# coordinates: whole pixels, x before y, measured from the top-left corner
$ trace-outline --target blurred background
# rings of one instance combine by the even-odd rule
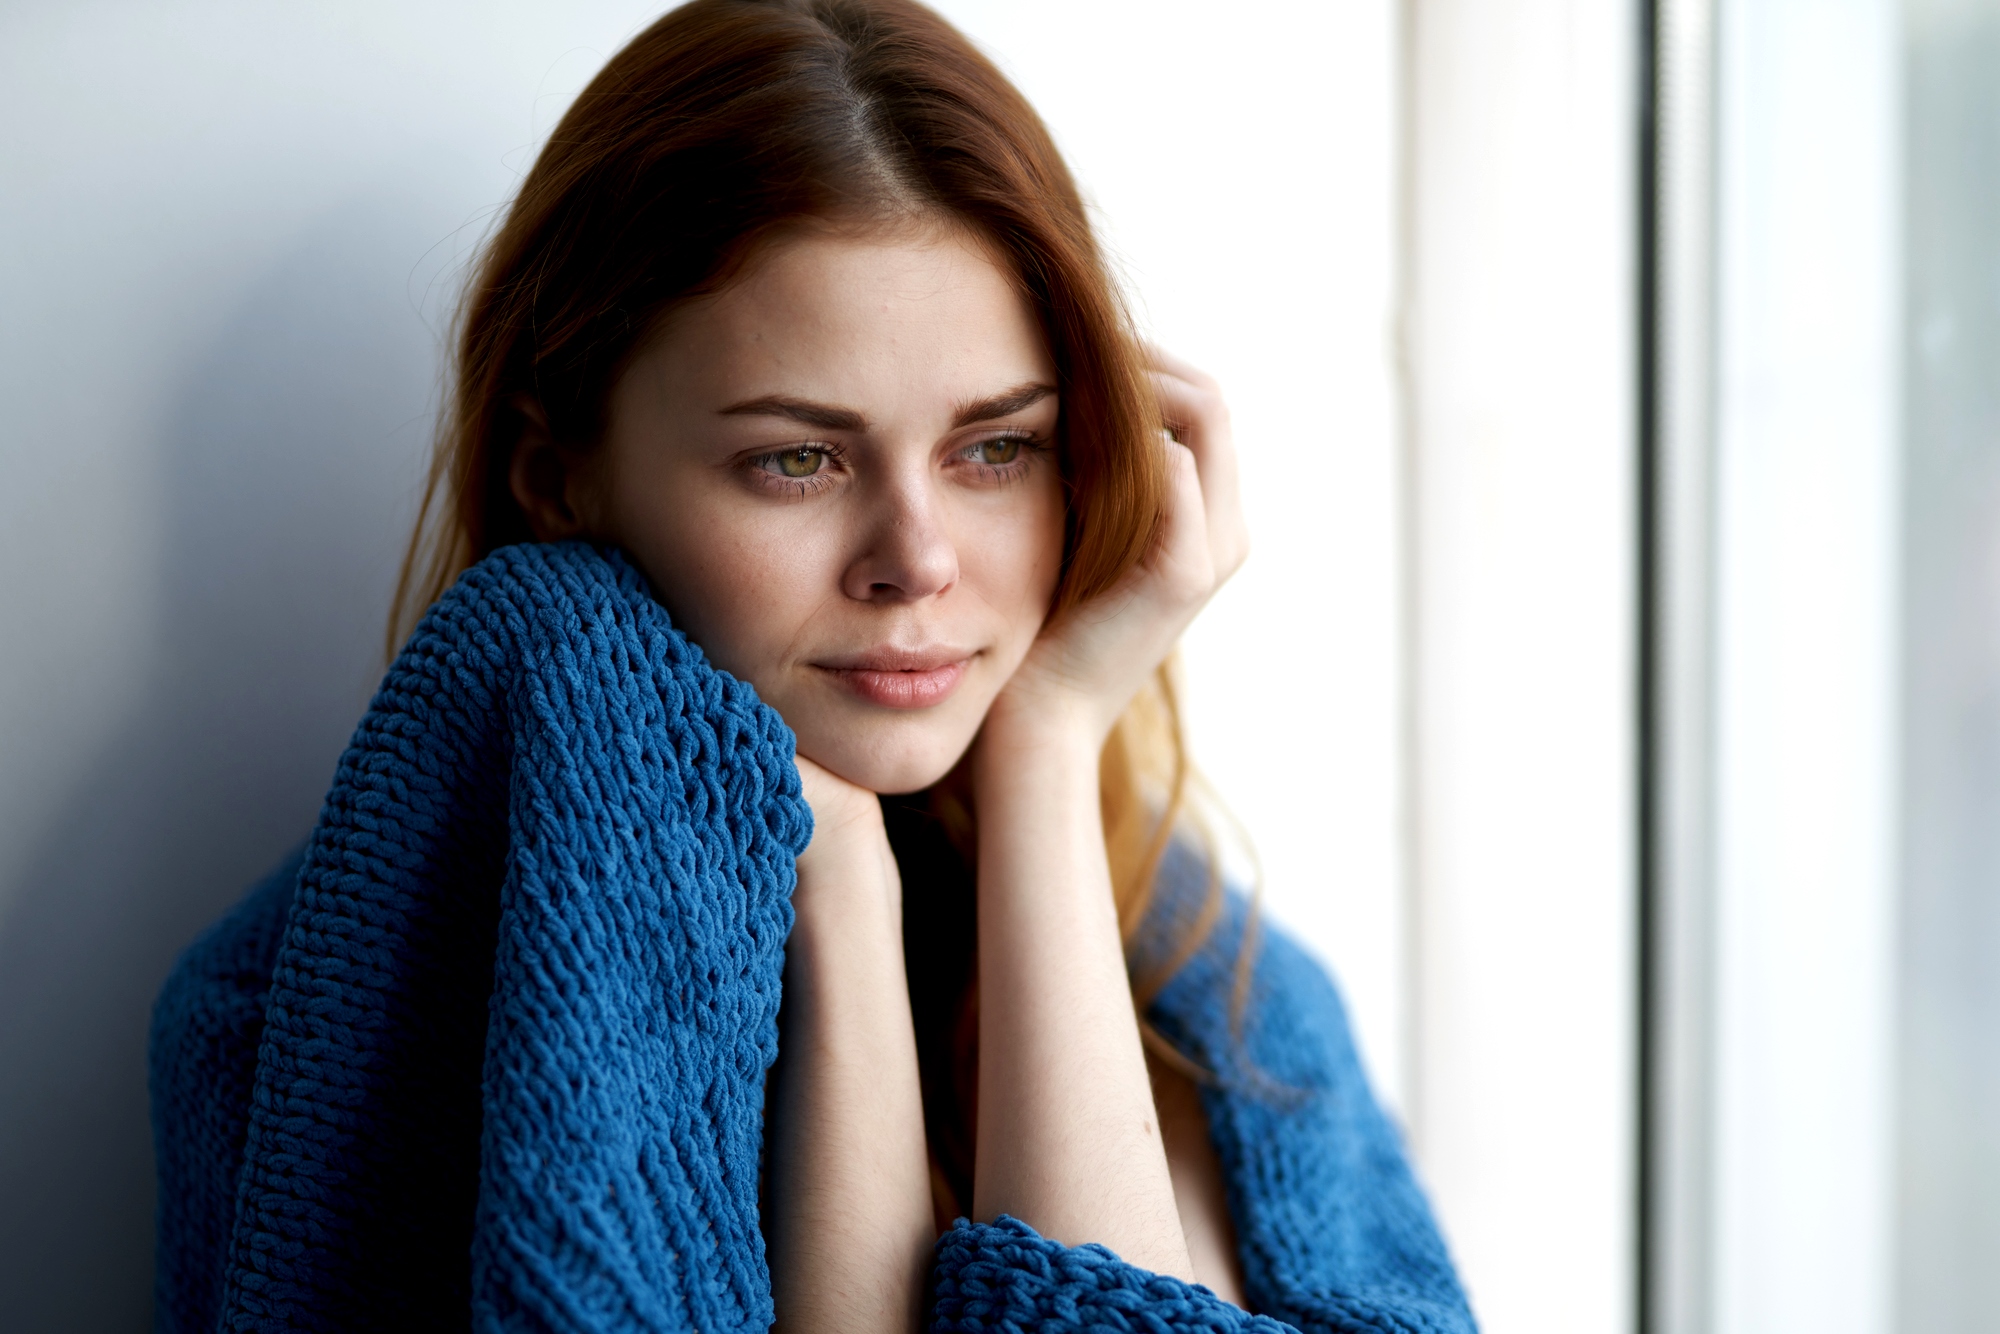
[[[1187,641],[1196,751],[1261,858],[1268,909],[1339,974],[1375,1084],[1407,1133],[1486,1330],[1759,1334],[1993,1330],[2000,1310],[2000,0],[1044,0],[950,0],[940,5],[1017,79],[1070,155],[1149,332],[1223,379],[1237,423],[1256,553]],[[309,829],[336,758],[380,673],[382,627],[438,404],[444,339],[464,267],[572,96],[658,9],[645,3],[157,3],[0,3],[0,1077],[0,1326],[17,1331],[134,1331],[149,1323],[153,1189],[143,1064],[148,1006],[178,950]]]

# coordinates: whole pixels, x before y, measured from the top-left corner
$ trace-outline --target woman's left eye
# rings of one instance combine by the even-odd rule
[[[1016,462],[1027,444],[1021,437],[998,437],[981,441],[967,448],[965,456],[973,461],[990,466],[1003,466]]]

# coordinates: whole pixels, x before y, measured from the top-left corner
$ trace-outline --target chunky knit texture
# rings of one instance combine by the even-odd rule
[[[764,1075],[772,1060],[794,859],[811,835],[787,728],[746,686],[709,667],[619,556],[572,544],[507,548],[478,565],[427,616],[360,723],[308,847],[185,952],[156,1006],[151,1062],[161,1192],[156,1324],[161,1331],[459,1328],[596,1332],[767,1329],[773,1313],[758,1213]],[[1235,1216],[1254,1317],[1201,1288],[1125,1265],[1099,1246],[1063,1247],[1014,1220],[958,1225],[939,1242],[929,1325],[934,1330],[1256,1330],[1461,1331],[1472,1325],[1424,1201],[1356,1063],[1338,1001],[1322,973],[1280,936],[1263,946],[1241,1042],[1228,1019],[1229,966],[1241,912],[1159,998],[1155,1022],[1219,1073],[1204,1095]]]

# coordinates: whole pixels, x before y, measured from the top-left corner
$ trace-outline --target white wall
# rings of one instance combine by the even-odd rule
[[[43,4],[0,9],[0,468],[0,1121],[0,1289],[13,1331],[135,1329],[149,1305],[151,1176],[142,1073],[146,1008],[177,949],[304,831],[379,668],[380,625],[436,398],[439,333],[460,264],[571,95],[653,11],[645,4],[306,3]],[[972,0],[944,5],[1015,72],[1073,157],[1160,337],[1223,377],[1235,406],[1257,554],[1188,642],[1197,746],[1264,852],[1272,912],[1300,928],[1345,977],[1365,1048],[1393,1099],[1402,1086],[1397,826],[1393,393],[1386,335],[1392,288],[1394,90],[1392,0],[1306,0],[1250,6]]]
[[[1222,379],[1233,410],[1253,539],[1252,560],[1192,629],[1185,645],[1196,757],[1250,833],[1264,864],[1269,910],[1332,959],[1356,1012],[1363,1048],[1388,1099],[1399,1105],[1403,1086],[1403,944],[1399,901],[1395,386],[1390,341],[1395,272],[1396,6],[1393,0],[1279,0],[1222,12],[1209,0],[1079,4],[1055,0],[946,0],[938,6],[992,51],[1049,122],[1090,197],[1150,334]]]

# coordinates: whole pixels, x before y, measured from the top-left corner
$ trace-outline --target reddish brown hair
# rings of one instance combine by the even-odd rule
[[[867,224],[932,217],[967,226],[994,248],[1038,317],[1058,374],[1061,408],[1058,448],[1067,512],[1063,571],[1052,615],[1111,586],[1150,549],[1167,495],[1159,416],[1142,352],[1095,241],[1079,193],[1046,128],[1019,92],[955,28],[912,0],[692,0],[647,28],[604,67],[556,127],[478,263],[460,315],[455,370],[419,524],[404,562],[391,627],[391,651],[465,568],[499,546],[533,537],[508,481],[525,401],[539,405],[558,444],[582,452],[597,444],[609,394],[624,366],[675,303],[724,287],[761,243],[806,220]],[[1146,915],[1156,867],[1180,813],[1189,774],[1170,670],[1163,668],[1108,741],[1100,770],[1108,852],[1127,936]],[[1213,883],[1207,902],[1138,988],[1142,1002],[1201,941],[1221,901]]]
[[[465,567],[496,547],[532,537],[507,480],[524,396],[539,403],[558,442],[577,450],[596,443],[610,386],[663,313],[677,302],[723,285],[761,241],[800,219],[860,219],[936,213],[969,226],[999,250],[1040,319],[1060,381],[1063,426],[1059,452],[1069,500],[1065,565],[1056,610],[1104,590],[1138,560],[1154,537],[1165,489],[1158,414],[1128,322],[1095,244],[1078,191],[1043,124],[1014,87],[947,22],[909,0],[693,0],[652,25],[612,59],[560,121],[486,250],[468,293],[458,339],[456,375],[420,529],[404,568],[391,635],[398,640]]]

